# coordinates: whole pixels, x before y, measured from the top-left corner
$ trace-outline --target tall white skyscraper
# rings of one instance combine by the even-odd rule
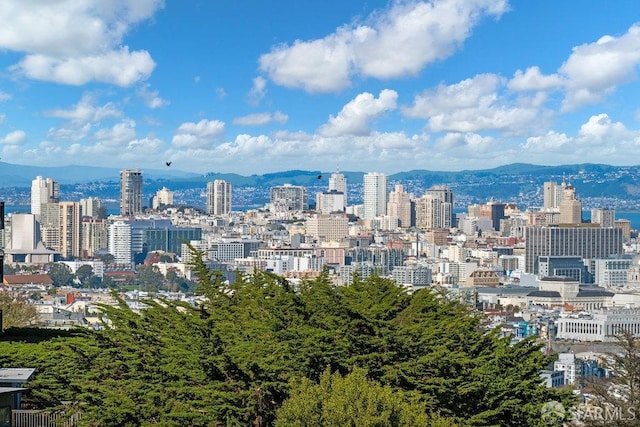
[[[387,199],[387,176],[384,174],[375,172],[371,172],[364,175],[363,183],[364,219],[372,219],[376,217],[386,215]]]
[[[42,203],[55,203],[59,202],[59,183],[50,178],[45,179],[41,176],[37,176],[32,182],[31,191],[31,213],[35,215],[41,215]]]
[[[232,187],[231,183],[221,180],[216,180],[207,184],[207,196],[206,213],[212,215],[227,215],[231,212],[232,206]]]
[[[133,261],[132,240],[132,234],[131,225],[123,221],[117,221],[109,226],[108,243],[108,252],[114,256],[114,262],[117,264],[131,265]]]
[[[411,202],[409,194],[405,192],[401,184],[396,184],[394,190],[389,195],[389,200],[387,204],[387,215],[397,217],[400,222],[400,227],[407,228],[411,226],[411,216],[412,218]]]

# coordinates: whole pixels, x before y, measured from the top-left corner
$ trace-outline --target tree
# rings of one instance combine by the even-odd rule
[[[158,267],[150,265],[139,265],[137,268],[136,277],[140,290],[151,291],[157,291],[162,284],[164,280],[164,276],[159,271]]]
[[[37,322],[38,314],[34,305],[28,303],[25,298],[10,292],[0,292],[0,309],[2,313],[2,325],[3,329],[18,327],[29,326]]]
[[[305,377],[292,383],[289,399],[285,401],[277,413],[275,426],[388,426],[407,427],[431,425],[424,404],[414,397],[411,398],[401,390],[395,390],[388,386],[384,386],[367,378],[365,369],[357,368],[345,376],[325,370],[318,385]]]
[[[90,265],[82,265],[82,266],[78,268],[75,274],[78,280],[82,283],[83,287],[89,287],[88,284],[89,279],[94,276],[93,267]]]
[[[48,274],[51,278],[55,287],[70,286],[73,284],[74,276],[70,269],[67,265],[60,263],[53,263],[49,265]]]
[[[588,426],[640,427],[640,340],[627,330],[623,330],[616,336],[617,340],[618,351],[607,354],[605,366],[611,374],[611,378],[597,378],[591,381],[593,399],[585,406],[578,409],[577,418]]]

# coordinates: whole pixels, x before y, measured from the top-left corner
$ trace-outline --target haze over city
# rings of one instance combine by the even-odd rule
[[[198,172],[262,173],[292,169],[317,170],[319,164],[339,165],[344,170],[375,170],[388,173],[411,169],[455,170],[493,167],[524,159],[539,164],[598,162],[619,165],[636,164],[633,153],[640,141],[637,98],[640,36],[635,1],[584,1],[578,7],[571,2],[484,0],[325,2],[164,2],[160,0],[76,1],[35,2],[11,0],[0,3],[0,156],[4,162],[34,165],[87,165],[156,168],[171,160],[173,168]]]

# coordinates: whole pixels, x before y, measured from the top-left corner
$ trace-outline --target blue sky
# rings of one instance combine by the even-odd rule
[[[7,163],[58,166],[76,164],[114,167],[161,168],[170,160],[173,168],[200,173],[233,172],[247,175],[295,169],[396,172],[414,169],[443,170],[482,169],[517,162],[551,165],[588,162],[621,165],[640,164],[635,155],[640,145],[640,10],[635,0],[585,1],[576,2],[541,0],[334,1],[128,0],[3,0],[0,4],[0,159]]]

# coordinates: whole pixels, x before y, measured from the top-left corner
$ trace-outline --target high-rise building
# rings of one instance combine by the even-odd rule
[[[607,228],[615,226],[615,210],[611,209],[603,209],[591,209],[591,223],[598,224],[602,227],[606,227]]]
[[[138,169],[123,169],[120,174],[120,193],[121,198],[120,209],[120,214],[123,216],[130,216],[142,213],[143,187],[143,182],[142,171]]]
[[[60,192],[59,183],[50,178],[43,179],[43,176],[38,176],[32,181],[31,192],[31,213],[35,215],[40,215],[43,203],[57,203],[59,200],[59,194]]]
[[[109,232],[108,249],[110,254],[114,256],[114,263],[125,265],[130,267],[133,262],[133,257],[131,233],[131,225],[123,221],[116,221],[109,226]]]
[[[623,234],[621,228],[604,228],[588,224],[583,225],[544,227],[525,227],[525,272],[538,274],[539,268],[538,263],[540,256],[549,256],[553,257],[564,256],[575,256],[585,259],[602,258],[623,253]]]
[[[63,257],[68,259],[81,257],[81,234],[82,214],[79,202],[59,202],[59,224],[60,228],[59,239],[59,251]]]
[[[335,241],[340,241],[348,236],[348,219],[346,215],[342,214],[323,214],[319,215],[314,215],[306,220],[306,235],[320,242]]]
[[[285,185],[272,187],[270,193],[270,209],[277,212],[288,211],[304,211],[308,210],[308,197],[307,188],[300,186],[296,186],[289,184],[283,184]]]
[[[582,204],[576,197],[575,189],[572,185],[563,183],[563,197],[559,207],[560,213],[559,224],[578,224],[582,222]]]
[[[87,197],[89,198],[84,198],[80,200],[81,208],[83,217],[89,217],[93,218],[99,216],[102,206],[102,202],[99,198],[93,197]]]
[[[387,215],[397,217],[400,223],[400,226],[404,228],[408,228],[412,225],[411,221],[412,217],[412,205],[409,194],[405,192],[401,184],[396,184],[394,191],[389,193],[389,200],[387,204]]]
[[[344,203],[346,207],[348,202],[347,199],[347,181],[345,176],[337,169],[335,173],[333,173],[329,179],[329,191],[340,192],[344,194]]]
[[[207,183],[207,197],[206,212],[210,215],[227,215],[231,212],[232,206],[232,187],[231,183],[221,180],[215,180],[215,181]]]
[[[82,238],[82,249],[83,257],[93,257],[98,250],[108,248],[109,241],[108,238],[108,234],[109,226],[106,220],[94,218],[85,218],[82,223],[82,230],[81,234]]]
[[[558,209],[563,198],[563,187],[552,181],[548,181],[543,183],[543,210],[551,210]]]
[[[321,192],[316,193],[316,211],[322,213],[327,214],[335,212],[344,212],[346,207],[346,196],[344,193],[334,190],[327,191]]]
[[[455,227],[456,225],[454,209],[454,195],[451,189],[442,185],[436,185],[429,188],[426,192],[426,194],[438,197],[442,202],[442,227],[439,228],[448,228]]]
[[[363,184],[364,219],[372,219],[376,217],[386,215],[387,199],[387,177],[385,174],[376,172],[371,172],[364,175]]]
[[[416,200],[415,206],[416,210],[416,227],[422,230],[427,230],[444,228],[443,225],[444,221],[442,216],[443,212],[442,207],[443,202],[440,198],[431,194],[425,194],[425,195]]]

